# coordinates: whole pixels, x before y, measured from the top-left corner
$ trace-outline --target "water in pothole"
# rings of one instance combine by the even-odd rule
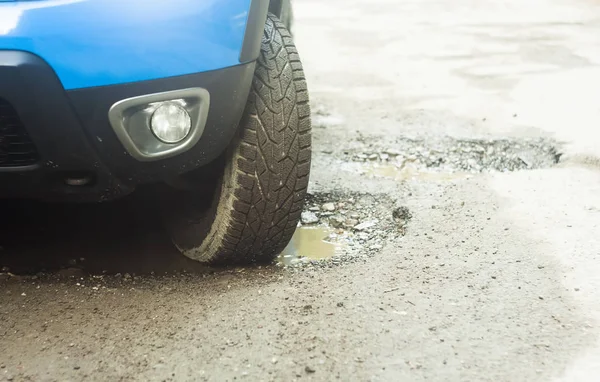
[[[401,167],[391,164],[367,164],[369,163],[363,165],[364,171],[367,175],[375,177],[387,178],[397,180],[402,180],[417,179],[435,181],[444,181],[461,179],[465,179],[471,177],[470,174],[463,172],[444,172],[421,170],[416,167],[407,166]]]
[[[328,241],[329,236],[335,232],[331,229],[326,227],[308,227],[304,226],[297,229],[288,245],[280,255],[277,262],[286,265],[292,265],[303,259],[317,260],[328,259],[340,253],[341,245]]]

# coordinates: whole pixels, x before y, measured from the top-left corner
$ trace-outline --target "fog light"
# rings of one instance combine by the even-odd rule
[[[187,111],[181,106],[173,102],[169,102],[163,104],[156,109],[152,115],[150,123],[152,131],[157,138],[166,143],[178,143],[187,137],[191,129],[191,118]]]

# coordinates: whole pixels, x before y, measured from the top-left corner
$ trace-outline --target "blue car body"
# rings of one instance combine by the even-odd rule
[[[140,184],[165,181],[211,162],[223,152],[233,137],[247,101],[270,0],[178,0],[160,1],[138,0],[38,0],[14,1],[0,0],[0,197],[28,197],[74,201],[107,200],[127,194]],[[211,97],[201,138],[181,154],[153,161],[139,161],[122,141],[109,117],[109,110],[123,100],[178,91],[191,88],[203,88]],[[64,182],[79,177],[93,180],[85,182],[86,187],[75,187],[73,182]]]
[[[40,0],[0,2],[0,49],[30,52],[44,60],[52,67],[66,90],[156,79],[208,71],[238,65],[249,15],[251,0],[179,0],[159,1],[137,0]]]

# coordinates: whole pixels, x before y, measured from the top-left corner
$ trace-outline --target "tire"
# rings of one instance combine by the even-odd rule
[[[308,185],[311,160],[311,126],[309,101],[306,82],[299,57],[288,30],[273,14],[269,14],[263,36],[261,50],[247,104],[236,137],[222,159],[224,164],[217,173],[211,206],[206,206],[206,191],[178,191],[173,201],[180,208],[171,208],[167,226],[176,247],[186,256],[199,261],[217,265],[260,263],[270,262],[286,247],[294,233],[301,214]],[[206,171],[201,176],[210,179]]]

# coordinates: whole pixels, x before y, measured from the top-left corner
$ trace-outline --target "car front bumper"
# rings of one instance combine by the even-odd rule
[[[0,168],[0,197],[38,198],[47,200],[86,201],[110,200],[128,194],[138,185],[171,180],[178,175],[209,163],[222,153],[231,141],[245,107],[254,71],[254,62],[247,63],[212,71],[123,84],[77,89],[66,91],[54,71],[44,60],[30,53],[18,51],[0,51]],[[109,109],[123,99],[188,88],[205,88],[210,95],[210,105],[204,129],[198,142],[188,150],[176,156],[154,161],[139,161],[128,152],[117,136],[109,121]]]
[[[269,0],[163,0],[159,1],[137,0],[21,0],[8,2],[0,0],[0,50],[15,50],[29,52],[41,58],[51,66],[65,89],[69,90],[151,80],[210,71],[245,63],[255,60],[258,53],[256,35],[259,43],[266,16]]]

